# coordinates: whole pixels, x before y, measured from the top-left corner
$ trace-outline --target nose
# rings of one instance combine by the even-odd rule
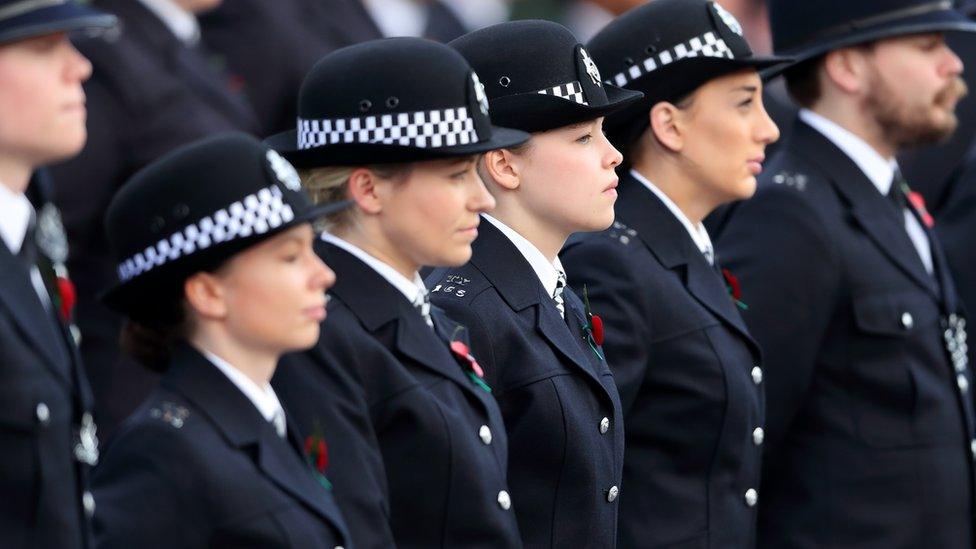
[[[496,204],[494,197],[488,191],[480,177],[475,177],[473,180],[473,188],[469,202],[469,210],[479,212],[487,212],[493,210]]]
[[[767,145],[775,142],[780,138],[781,133],[777,125],[770,117],[761,100],[759,101],[759,120],[756,133],[757,141],[761,142]]]
[[[93,68],[91,62],[75,48],[75,47],[66,37],[63,39],[66,50],[66,78],[72,82],[83,82],[89,79],[92,73]]]
[[[601,131],[600,135],[606,147],[606,153],[604,157],[604,166],[609,169],[614,169],[622,163],[623,157],[622,153],[617,149],[613,145]]]
[[[956,77],[961,75],[964,71],[965,65],[961,58],[947,45],[945,46],[946,56],[943,66],[944,74],[949,77]]]
[[[312,289],[316,291],[325,291],[334,286],[336,279],[336,275],[334,271],[320,259],[318,255],[312,252],[313,262],[313,274],[311,278]]]

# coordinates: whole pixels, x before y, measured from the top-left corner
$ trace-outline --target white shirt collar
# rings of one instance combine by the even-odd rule
[[[335,245],[347,251],[365,263],[373,269],[392,285],[400,291],[410,303],[415,303],[422,289],[426,291],[423,281],[419,273],[415,273],[412,281],[387,264],[358,247],[334,235],[324,232],[321,236],[322,240]]]
[[[406,36],[421,37],[426,29],[428,16],[428,12],[425,3],[414,0],[364,0],[363,3],[371,17],[385,37]]]
[[[184,44],[191,47],[197,45],[200,39],[200,25],[194,14],[187,11],[180,7],[171,0],[139,0],[145,7],[155,14],[170,31]]]
[[[800,109],[799,114],[800,118],[823,135],[846,154],[862,171],[874,185],[882,195],[888,195],[895,171],[898,167],[894,158],[886,159],[862,139],[843,127],[823,116],[808,109]]]
[[[279,400],[270,384],[266,383],[264,388],[259,387],[256,383],[236,368],[216,355],[206,350],[201,350],[202,354],[215,366],[248,398],[267,421],[271,422],[275,416],[282,408]]]
[[[481,213],[483,217],[502,232],[516,247],[533,269],[549,296],[554,294],[558,281],[558,272],[565,272],[558,256],[551,263],[538,248],[517,232],[500,221],[487,214]]]
[[[0,182],[0,237],[9,250],[15,254],[19,252],[25,237],[33,210],[33,206],[23,193],[16,194],[5,185]]]
[[[630,174],[638,181],[659,198],[684,227],[695,244],[702,253],[707,255],[706,252],[714,253],[713,245],[711,240],[703,223],[699,222],[696,227],[678,206],[662,191],[655,185],[636,170],[632,169]]]

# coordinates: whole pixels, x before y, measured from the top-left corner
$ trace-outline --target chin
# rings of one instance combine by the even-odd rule
[[[615,219],[615,213],[611,205],[608,211],[599,216],[595,216],[591,219],[589,221],[583,231],[588,232],[594,232],[606,230],[612,225]]]
[[[465,245],[452,250],[440,259],[442,260],[436,266],[454,267],[458,267],[467,263],[470,259],[473,253],[470,245]]]
[[[320,327],[319,323],[316,323],[303,330],[294,333],[289,344],[287,352],[307,350],[316,344],[319,338],[320,332]]]

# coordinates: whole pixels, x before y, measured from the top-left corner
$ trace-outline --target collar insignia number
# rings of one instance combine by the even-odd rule
[[[489,102],[484,86],[476,73],[472,72],[472,79],[477,100],[482,114],[486,116],[489,114]]]
[[[591,79],[592,83],[602,86],[602,79],[598,67],[584,48],[580,48],[580,52],[587,72]]]
[[[740,36],[743,36],[743,30],[740,24],[734,16],[716,2],[711,3],[714,8],[723,21],[732,31]]]
[[[60,212],[53,204],[47,202],[41,209],[37,216],[36,242],[39,249],[55,264],[62,264],[66,262],[68,255],[68,243]]]
[[[99,455],[98,446],[98,440],[96,434],[96,427],[91,414],[87,412],[83,414],[81,423],[78,430],[78,440],[74,448],[74,453],[77,460],[90,466],[95,466],[98,462]]]
[[[150,411],[150,416],[169,424],[176,429],[182,428],[190,413],[186,407],[180,406],[170,402],[163,402],[161,408],[155,407]]]
[[[274,150],[268,150],[266,158],[279,181],[288,189],[296,192],[301,190],[301,184],[299,176],[294,167]]]

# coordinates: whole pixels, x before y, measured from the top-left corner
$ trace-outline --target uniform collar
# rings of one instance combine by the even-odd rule
[[[678,206],[660,189],[636,170],[632,169],[630,172],[631,176],[658,197],[659,199],[683,226],[699,250],[706,255],[714,250],[712,242],[703,223],[699,222],[696,227]]]
[[[245,375],[239,370],[212,352],[203,349],[199,351],[233,383],[256,408],[267,421],[271,422],[282,409],[280,402],[270,384],[266,383],[264,388],[259,387],[256,383]]]
[[[421,290],[425,288],[419,273],[415,273],[412,281],[384,262],[371,255],[357,246],[329,233],[323,233],[321,237],[323,241],[330,243],[348,252],[365,263],[374,270],[388,282],[400,291],[410,303],[416,303]]]
[[[194,47],[199,43],[201,34],[199,22],[194,15],[175,4],[172,0],[138,0],[152,13],[175,35],[178,40],[188,47]]]
[[[0,181],[0,238],[13,254],[17,254],[20,250],[27,232],[33,210],[33,206],[23,193],[16,194]]]
[[[363,3],[371,17],[384,35],[388,37],[399,36],[411,36],[418,37],[423,35],[427,24],[427,9],[423,4],[414,0],[364,0]]]
[[[888,195],[895,171],[898,167],[894,159],[885,159],[878,152],[862,139],[836,123],[819,114],[807,109],[800,109],[799,114],[800,119],[816,130],[843,152],[856,164],[882,195]]]
[[[520,234],[497,219],[487,214],[480,214],[507,237],[523,256],[529,264],[538,277],[548,295],[553,296],[556,289],[560,272],[565,272],[558,255],[554,262],[550,262],[538,248]]]

